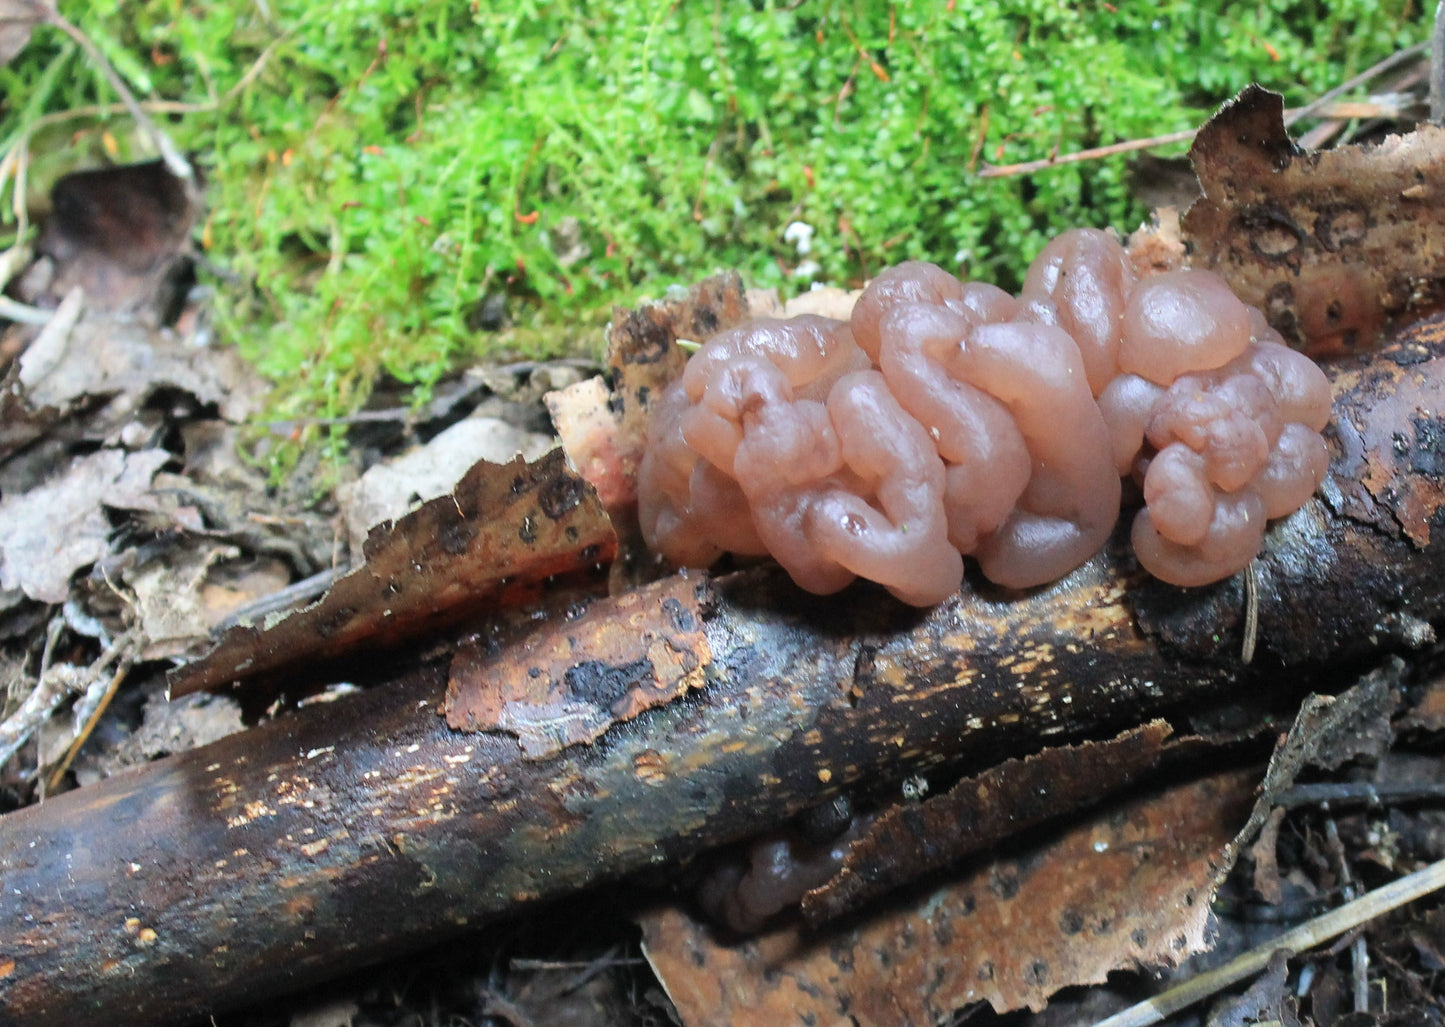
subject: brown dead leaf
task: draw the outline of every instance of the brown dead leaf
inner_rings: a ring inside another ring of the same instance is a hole
[[[1391,718],[1399,702],[1404,662],[1395,657],[1383,667],[1362,678],[1357,684],[1337,696],[1311,695],[1305,698],[1289,730],[1277,743],[1259,790],[1260,795],[1248,820],[1229,849],[1230,864],[1241,847],[1255,841],[1253,853],[1257,868],[1256,883],[1266,901],[1271,901],[1279,882],[1273,846],[1277,836],[1263,829],[1275,818],[1277,798],[1294,785],[1298,776],[1308,768],[1332,770],[1357,757],[1378,758],[1388,747],[1393,737]]]
[[[229,697],[210,695],[193,696],[176,702],[169,702],[159,690],[146,698],[140,725],[117,744],[86,755],[75,765],[78,784],[85,786],[134,766],[169,755],[189,751],[243,729],[242,712],[238,703]]]
[[[171,334],[108,318],[84,316],[54,352],[43,373],[25,378],[26,358],[19,362],[25,394],[32,407],[66,409],[87,398],[126,395],[126,414],[140,406],[159,389],[168,388],[187,392],[203,404],[214,404],[226,421],[241,422],[252,412],[265,386],[232,348],[196,346]]]
[[[435,436],[426,444],[368,469],[359,480],[341,488],[338,499],[354,550],[359,552],[372,525],[400,518],[419,503],[450,493],[460,479],[479,459],[501,464],[519,454],[526,460],[536,460],[556,443],[552,437],[524,431],[496,418],[474,416],[463,419]]]
[[[1399,690],[1405,664],[1396,657],[1385,666],[1365,676],[1355,685],[1337,696],[1311,695],[1304,700],[1289,731],[1277,746],[1261,789],[1262,797],[1257,815],[1261,823],[1271,807],[1273,798],[1292,786],[1300,773],[1308,768],[1333,770],[1358,757],[1376,759],[1387,749],[1393,736],[1390,719],[1400,699]]]
[[[32,490],[0,500],[0,589],[21,589],[30,598],[48,603],[62,603],[68,595],[70,577],[75,571],[107,555],[111,530],[104,508],[137,509],[148,507],[151,479],[171,455],[158,448],[129,454],[112,448],[74,459],[65,471]]]
[[[36,262],[19,279],[16,287],[21,300],[49,308],[77,287],[83,290],[89,310],[137,317],[152,328],[168,322],[179,302],[178,288],[190,263],[190,237],[198,211],[191,188],[170,172],[163,161],[157,161],[74,172],[58,179],[51,193],[51,211],[36,242]]]
[[[1058,834],[1034,850],[973,867],[962,877],[873,914],[849,927],[810,937],[793,925],[732,945],[721,944],[708,928],[674,907],[643,916],[644,951],[688,1027],[768,1027],[783,1023],[844,1024],[848,1023],[935,1024],[965,1005],[985,999],[998,1011],[1043,1007],[1049,995],[1068,985],[1101,982],[1111,970],[1138,965],[1172,965],[1205,947],[1209,904],[1227,845],[1248,812],[1257,774],[1234,771],[1109,805],[1100,815]]]
[[[122,571],[121,577],[130,591],[143,640],[140,658],[144,660],[173,658],[192,654],[208,642],[209,630],[201,610],[200,591],[213,564],[240,556],[234,547],[207,542],[172,547],[162,557]]]
[[[291,574],[285,562],[273,557],[211,566],[201,586],[199,598],[200,617],[208,630],[216,628],[240,609],[277,592],[291,583]]]
[[[839,872],[832,880],[803,897],[803,913],[814,924],[838,917],[890,889],[915,880],[1043,822],[1095,804],[1131,782],[1158,762],[1161,747],[1171,730],[1166,722],[1158,720],[1108,740],[1053,747],[1023,759],[1012,759],[961,781],[944,794],[887,810],[851,847]]]
[[[185,539],[141,565],[123,569],[120,576],[130,593],[143,642],[140,660],[192,658],[209,645],[212,630],[242,604],[277,591],[291,582],[285,563],[274,558],[238,562],[241,552],[237,547],[203,537]]]
[[[0,65],[8,64],[28,44],[33,28],[51,20],[57,13],[53,0],[0,0]]]
[[[1198,134],[1189,153],[1205,194],[1184,216],[1184,233],[1194,252],[1193,265],[1219,271],[1242,299],[1264,310],[1269,320],[1291,342],[1319,355],[1374,345],[1389,320],[1438,307],[1445,298],[1445,217],[1445,128],[1429,125],[1373,144],[1313,152],[1299,150],[1284,127],[1282,97],[1252,85],[1223,107]]]
[[[1416,919],[1407,932],[1410,944],[1415,950],[1423,966],[1428,970],[1438,973],[1445,970],[1445,909],[1437,908],[1421,913]]]
[[[589,569],[612,558],[616,539],[592,489],[567,470],[560,448],[531,464],[519,459],[503,466],[479,461],[449,495],[428,502],[399,521],[374,527],[365,545],[365,564],[337,582],[321,601],[269,625],[233,627],[206,656],[171,673],[170,684],[174,695],[236,683],[287,667],[292,669],[329,659],[356,658],[406,639],[419,639],[466,618],[520,602],[536,593],[551,576]]]
[[[703,626],[706,580],[683,573],[599,603],[593,610],[544,626],[538,633],[510,647],[504,660],[491,658],[474,645],[463,649],[454,657],[443,710],[451,727],[460,730],[503,731],[517,736],[528,759],[542,759],[570,745],[596,740],[610,727],[702,686],[711,657]]]
[[[1216,1003],[1209,1013],[1205,1027],[1255,1027],[1255,1025],[1274,1024],[1280,1027],[1300,1027],[1301,1021],[1297,1012],[1297,1003],[1287,983],[1289,952],[1277,951],[1271,958],[1265,971],[1242,995],[1226,998]]]
[[[83,433],[90,438],[106,438],[123,429],[158,391],[174,389],[194,397],[200,405],[214,405],[221,417],[233,423],[243,421],[255,408],[266,387],[258,374],[230,347],[200,345],[173,332],[149,328],[132,319],[114,317],[82,309],[83,294],[76,289],[0,381],[0,459],[8,456],[44,436],[69,418],[84,413]]]

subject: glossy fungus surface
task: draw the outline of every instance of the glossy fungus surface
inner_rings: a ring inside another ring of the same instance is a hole
[[[1041,585],[1069,573],[1102,547],[1118,518],[1122,476],[1136,478],[1146,499],[1131,532],[1143,567],[1171,584],[1199,585],[1235,574],[1258,552],[1267,520],[1286,515],[1306,502],[1324,475],[1328,457],[1319,433],[1330,416],[1328,381],[1209,271],[1176,271],[1138,279],[1120,244],[1106,233],[1082,228],[1053,240],[1035,260],[1018,298],[984,283],[963,282],[932,264],[909,262],[884,272],[864,290],[848,322],[812,316],[753,322],[709,339],[657,404],[639,480],[639,516],[648,543],[678,565],[707,566],[724,552],[772,556],[809,592],[832,593],[860,576],[880,583],[905,602],[929,606],[959,588],[963,555],[973,556],[989,579],[1014,589]]]

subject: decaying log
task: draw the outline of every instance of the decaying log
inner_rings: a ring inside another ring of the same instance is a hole
[[[910,609],[863,585],[826,600],[804,595],[769,568],[671,583],[671,601],[643,607],[598,599],[567,630],[591,668],[584,676],[562,672],[569,657],[557,643],[505,650],[493,672],[518,680],[545,677],[559,718],[590,702],[614,717],[576,736],[521,717],[483,732],[451,727],[441,715],[446,673],[436,666],[360,695],[290,713],[252,730],[3,817],[0,835],[0,1024],[75,1024],[99,1009],[110,1024],[150,1023],[234,1005],[442,938],[526,905],[770,828],[836,790],[937,767],[980,768],[1054,740],[1086,738],[1188,707],[1205,695],[1270,679],[1258,664],[1299,663],[1324,676],[1346,659],[1429,636],[1428,621],[1445,613],[1445,496],[1445,322],[1435,320],[1373,357],[1337,368],[1332,473],[1319,497],[1274,530],[1257,565],[1259,655],[1253,668],[1239,658],[1246,604],[1242,580],[1187,592],[1142,581],[1122,541],[1056,586],[1018,597],[976,583],[929,612]],[[640,637],[672,654],[672,674],[618,648],[608,635]],[[667,679],[668,693],[653,703],[635,695]]]

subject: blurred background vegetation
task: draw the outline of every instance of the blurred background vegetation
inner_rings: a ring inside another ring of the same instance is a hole
[[[797,292],[814,282],[855,286],[882,267],[908,258],[929,258],[954,272],[1011,286],[1046,236],[1075,223],[1133,228],[1147,213],[1129,191],[1123,157],[1072,165],[1027,176],[981,179],[977,169],[1194,127],[1247,82],[1259,81],[1300,105],[1426,33],[1424,15],[1410,0],[1129,2],[918,0],[818,0],[731,2],[399,2],[395,0],[76,0],[60,10],[89,34],[207,176],[209,208],[201,238],[210,260],[239,277],[216,283],[222,333],[278,382],[270,417],[337,416],[357,407],[380,372],[425,390],[458,361],[598,351],[609,309],[731,267],[752,283]],[[56,175],[78,166],[152,156],[124,114],[61,115],[117,99],[103,78],[61,33],[42,28],[16,62],[0,70],[0,139],[29,142],[27,190],[38,208]]]

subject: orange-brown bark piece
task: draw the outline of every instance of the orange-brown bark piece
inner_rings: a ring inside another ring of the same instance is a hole
[[[400,520],[374,527],[365,544],[365,564],[339,581],[320,601],[271,625],[234,627],[206,656],[171,673],[172,695],[214,688],[329,659],[347,658],[419,637],[491,609],[535,598],[550,577],[611,561],[617,547],[614,532],[591,487],[567,469],[561,450],[554,450],[531,465],[520,459],[502,466],[479,461],[448,495],[430,501]]]
[[[1192,266],[1213,269],[1225,277],[1239,298],[1264,310],[1271,324],[1294,344],[1318,355],[1374,345],[1387,321],[1438,307],[1445,298],[1445,128],[1423,124],[1409,134],[1389,137],[1379,143],[1312,152],[1299,149],[1284,129],[1282,97],[1252,85],[1216,114],[1197,136],[1189,153],[1205,195],[1183,217],[1184,237],[1193,248]]]
[[[547,396],[546,401],[573,467],[594,487],[608,512],[631,506],[636,500],[636,472],[646,447],[650,401],[681,373],[688,354],[675,343],[680,339],[698,342],[749,320],[751,316],[740,276],[735,271],[705,279],[677,300],[644,305],[632,311],[617,309],[608,332],[611,394],[594,378]]]
[[[472,731],[499,731],[515,735],[528,759],[543,759],[570,745],[593,741],[613,726],[703,685],[710,653],[702,622],[706,582],[698,575],[680,574],[615,598],[592,616],[585,614],[546,626],[502,655],[488,656],[475,644],[461,650],[454,658],[443,711],[451,728]]]
[[[1053,817],[1088,807],[1128,784],[1157,763],[1161,747],[1172,729],[1165,721],[1157,720],[1112,739],[1049,748],[1024,759],[1012,759],[963,780],[943,794],[918,803],[895,806],[879,817],[851,847],[837,876],[803,897],[804,916],[815,922],[832,919],[901,884],[915,880]]]
[[[1402,530],[1411,541],[1422,546],[1429,543],[1437,508],[1445,497],[1445,465],[1435,448],[1445,437],[1445,379],[1418,369],[1432,348],[1445,341],[1445,323],[1436,320],[1418,326],[1415,343],[1390,354],[1390,360],[1348,368],[1338,373],[1336,389],[1376,392],[1388,398],[1393,418],[1363,417],[1350,410],[1339,411],[1332,426],[1341,451],[1333,481],[1342,485],[1338,495],[1330,495],[1330,502],[1354,518],[1392,530]]]
[[[952,882],[881,909],[851,927],[814,939],[793,925],[729,946],[679,909],[658,909],[643,918],[645,952],[688,1027],[761,1027],[787,1023],[938,1023],[968,1004],[985,999],[998,1011],[1045,1006],[1048,996],[1064,986],[1102,982],[1111,970],[1142,965],[1173,965],[1206,947],[1208,908],[1225,849],[1249,814],[1258,772],[1232,771],[1116,804],[1034,850],[981,864]]]

